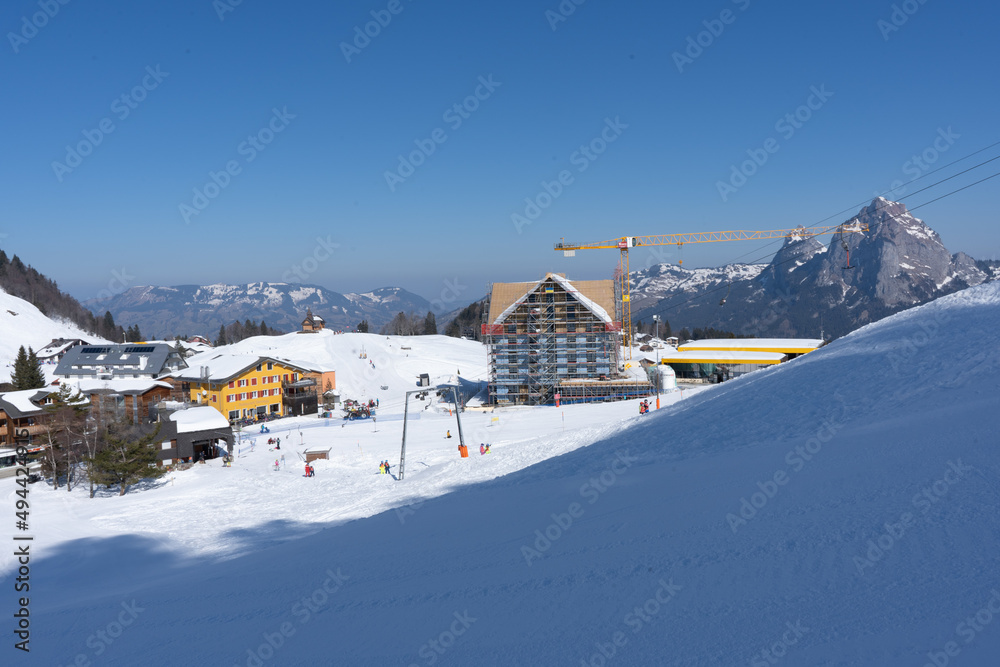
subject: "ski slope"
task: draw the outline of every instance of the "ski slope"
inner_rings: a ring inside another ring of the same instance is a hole
[[[21,346],[38,351],[55,338],[79,338],[93,342],[105,342],[92,334],[85,332],[71,322],[52,320],[27,301],[11,295],[0,288],[0,383],[9,382],[17,352]],[[55,366],[46,366],[42,368],[50,373]]]
[[[418,336],[408,337],[353,333],[338,334],[327,329],[314,333],[293,333],[280,336],[255,337],[194,356],[187,360],[190,367],[197,368],[200,362],[220,353],[247,354],[276,357],[307,364],[316,364],[336,371],[336,388],[343,399],[389,398],[401,406],[400,396],[407,390],[415,390],[418,376],[428,372],[433,386],[444,382],[457,383],[457,376],[473,382],[487,380],[487,362],[484,347],[478,342],[444,336]]]
[[[124,498],[96,499],[33,487],[32,660],[47,664],[260,665],[995,665],[1000,651],[1000,463],[996,449],[1000,380],[1000,284],[966,290],[875,323],[802,358],[670,401],[669,407],[641,418],[632,414],[635,403],[498,411],[499,426],[466,412],[470,432],[498,429],[493,454],[460,459],[441,431],[454,422],[438,410],[421,410],[403,482],[373,473],[382,457],[398,466],[398,444],[362,437],[367,422],[325,426],[318,419],[283,437],[305,448],[314,436],[333,449],[314,479],[265,468],[273,452],[248,452],[232,470],[203,465]],[[12,484],[4,479],[0,495],[13,507]]]

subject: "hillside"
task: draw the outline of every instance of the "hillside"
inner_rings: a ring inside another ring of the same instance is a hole
[[[93,342],[105,342],[104,340],[84,331],[71,322],[52,320],[31,304],[0,289],[0,383],[9,382],[14,360],[20,346],[30,347],[38,351],[55,338],[80,338]]]
[[[942,243],[938,234],[921,220],[911,215],[903,204],[878,198],[851,219],[868,225],[868,233],[831,237],[826,246],[815,238],[788,237],[767,266],[751,265],[741,273],[728,269],[687,271],[661,264],[633,274],[633,319],[648,321],[655,312],[667,318],[675,331],[683,327],[709,327],[757,336],[839,336],[891,314],[994,278],[987,263],[977,262],[963,253],[952,254]],[[843,245],[845,241],[850,251],[850,268]]]
[[[993,446],[1000,382],[1000,285],[991,282],[868,325],[800,359],[717,386],[643,418],[615,411],[630,404],[497,411],[506,429],[490,456],[459,459],[441,431],[451,421],[437,410],[418,419],[404,482],[374,474],[374,462],[386,456],[397,466],[399,424],[377,423],[385,444],[365,452],[369,423],[324,427],[319,419],[283,442],[328,442],[336,454],[315,479],[266,471],[268,453],[251,454],[231,470],[201,466],[140,494],[88,503],[81,495],[34,492],[39,556],[33,563],[33,658],[67,665],[78,655],[119,664],[320,664],[385,665],[771,664],[787,654],[787,665],[914,665],[948,652],[968,665],[988,665],[1000,651],[1000,633],[969,619],[995,601],[1000,554],[1000,519],[986,509],[999,503],[1000,460]],[[86,639],[118,617],[124,606],[135,611],[134,624],[107,646]],[[242,492],[209,496],[214,485],[236,483]],[[290,501],[274,503],[271,488],[286,488]],[[466,416],[488,434],[487,414]],[[511,469],[550,454],[559,455],[516,472]],[[366,519],[349,520],[380,506],[389,510]],[[14,486],[6,479],[0,485],[9,501]],[[239,554],[214,561],[207,553]],[[215,529],[221,516],[233,527]]]
[[[43,314],[56,320],[70,322],[78,329],[115,340],[121,340],[124,332],[122,328],[114,323],[114,318],[96,304],[93,312],[83,307],[74,297],[61,291],[56,282],[48,278],[33,267],[24,263],[16,254],[9,259],[4,250],[0,250],[0,288],[10,295],[26,301]]]
[[[220,284],[207,286],[187,285],[168,287],[138,286],[107,299],[84,304],[101,311],[108,309],[118,321],[137,325],[149,336],[171,338],[178,334],[215,336],[221,325],[239,321],[265,321],[268,327],[288,332],[299,330],[307,309],[324,318],[330,329],[353,331],[361,320],[367,319],[371,330],[376,331],[400,312],[413,312],[423,317],[431,308],[429,301],[398,287],[386,287],[363,293],[342,294],[316,285],[262,282],[237,285]]]

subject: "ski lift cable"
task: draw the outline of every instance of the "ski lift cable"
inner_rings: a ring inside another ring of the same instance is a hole
[[[668,309],[678,308],[722,290],[725,286],[721,285],[705,292],[704,294],[689,298],[683,301],[675,303],[669,303],[650,313],[643,311],[648,315],[665,313]],[[997,173],[957,189],[931,200],[909,208],[908,210],[913,211],[967,189],[996,177],[1000,176],[1000,172]],[[773,266],[781,266],[797,259],[798,258],[792,257]],[[765,259],[770,255],[764,255],[750,263]]]

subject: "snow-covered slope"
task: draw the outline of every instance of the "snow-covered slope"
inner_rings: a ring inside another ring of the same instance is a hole
[[[278,336],[253,337],[232,345],[217,348],[187,359],[189,367],[196,368],[206,359],[226,353],[273,356],[293,361],[316,364],[335,371],[337,388],[343,398],[363,399],[391,397],[398,404],[403,391],[415,389],[418,376],[423,373],[430,374],[433,385],[445,382],[458,375],[470,381],[485,381],[487,374],[486,349],[481,343],[442,336],[416,336],[406,337],[351,333],[338,334],[326,330],[308,334],[295,333]]]
[[[440,438],[446,417],[420,418],[404,482],[382,476],[356,477],[338,426],[323,436],[340,454],[311,479],[275,472],[265,485],[248,457],[245,470],[200,467],[157,489],[109,503],[33,488],[37,549],[32,565],[32,659],[67,665],[79,655],[100,664],[283,665],[731,665],[853,665],[994,664],[1000,648],[995,611],[1000,600],[1000,495],[996,416],[1000,401],[1000,285],[987,283],[885,319],[792,362],[718,385],[641,419],[614,412],[631,404],[498,412],[502,424],[532,414],[535,440],[499,439],[492,455],[458,459],[453,441]],[[469,484],[512,468],[512,459],[540,450],[567,453],[491,481]],[[223,561],[206,560],[196,541],[242,543],[239,557]],[[361,507],[391,495],[399,500],[395,510],[345,524]],[[199,492],[213,482],[242,487],[240,495],[206,502]],[[217,535],[218,516],[244,515],[246,524]],[[276,508],[273,495],[257,489],[286,483],[289,499]],[[186,523],[181,544],[169,531],[173,522]],[[13,486],[6,479],[0,488],[11,505]],[[163,534],[142,532],[159,518]]]
[[[56,338],[79,338],[92,342],[105,342],[104,340],[82,330],[74,324],[66,321],[55,321],[42,314],[35,306],[0,289],[0,382],[9,382],[15,359],[20,346],[30,347],[37,351]]]

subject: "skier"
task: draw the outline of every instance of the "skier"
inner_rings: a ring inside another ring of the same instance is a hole
[[[274,470],[277,471],[281,468],[280,467],[279,461],[277,458],[274,463]]]

